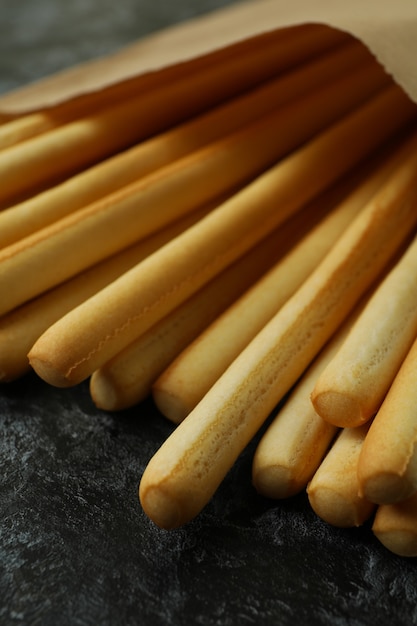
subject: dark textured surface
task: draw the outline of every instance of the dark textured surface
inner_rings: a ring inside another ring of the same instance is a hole
[[[278,504],[259,499],[250,486],[251,447],[244,453],[210,504],[197,520],[177,531],[160,531],[143,514],[137,500],[137,484],[147,460],[171,428],[154,410],[150,402],[122,415],[108,415],[92,408],[86,385],[73,391],[48,388],[33,376],[5,388],[0,395],[2,473],[0,497],[2,516],[0,552],[1,574],[1,624],[49,625],[184,624],[309,624],[344,625],[417,623],[416,563],[395,557],[374,541],[369,529],[346,531],[330,528],[315,517],[303,496]]]
[[[110,415],[93,408],[86,384],[72,390],[52,389],[31,375],[16,383],[0,388],[1,457],[0,625],[53,626],[179,625],[188,624],[231,626],[249,624],[281,625],[294,624],[341,626],[384,625],[408,625],[417,623],[417,563],[391,555],[373,538],[369,528],[347,531],[327,527],[310,509],[304,495],[281,503],[270,502],[258,497],[249,483],[252,447],[246,450],[204,512],[187,527],[172,532],[160,531],[142,514],[137,497],[138,481],[149,458],[169,432],[171,426],[158,415],[150,402],[123,414]],[[0,92],[68,65],[117,48],[141,34],[227,2],[147,2],[94,0],[0,0]]]

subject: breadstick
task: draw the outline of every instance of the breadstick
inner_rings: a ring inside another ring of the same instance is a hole
[[[322,262],[299,289],[233,362],[184,421],[176,428],[149,462],[141,481],[139,495],[144,511],[159,527],[170,528],[180,526],[195,517],[208,502],[240,453],[256,433],[272,410],[285,395],[374,281],[417,222],[417,215],[412,204],[403,198],[410,190],[416,194],[412,180],[413,176],[404,177],[403,171],[409,171],[411,159],[417,172],[417,156],[412,152],[338,240]]]
[[[370,63],[361,45],[354,43],[339,48],[334,52],[304,65],[269,82],[213,110],[112,157],[27,200],[0,212],[0,249],[65,216],[125,186],[178,158],[235,131],[277,107],[336,77],[337,73],[349,70],[361,63]],[[383,73],[380,68],[375,68],[375,75]],[[381,74],[381,81],[385,80]]]
[[[24,140],[38,135],[56,126],[54,119],[43,112],[35,112],[12,120],[0,126],[0,151]]]
[[[26,140],[40,135],[50,130],[81,117],[108,106],[112,102],[131,96],[133,92],[132,87],[127,83],[120,83],[112,86],[111,90],[107,89],[98,93],[92,92],[76,98],[67,100],[46,108],[5,116],[3,123],[0,114],[0,150],[10,147]],[[52,80],[56,81],[58,77],[55,75]],[[16,98],[16,92],[11,96]],[[11,95],[7,93],[6,100]]]
[[[350,329],[363,307],[362,300],[342,326],[328,342],[297,383],[259,441],[253,458],[252,473],[253,484],[259,493],[268,498],[285,498],[295,495],[305,488],[317,470],[331,443],[339,429],[325,421],[315,412],[310,400],[310,393],[318,376],[343,343]]]
[[[416,450],[417,432],[417,341],[415,341],[404,361],[370,427],[360,458],[358,469],[359,484],[361,491],[368,499],[381,504],[391,504],[410,497],[417,489],[417,454]],[[415,290],[415,278],[413,285],[408,288]]]
[[[402,557],[417,557],[417,494],[414,494],[407,499],[397,503],[378,506],[372,526],[372,530],[377,539],[390,551]]]
[[[0,124],[0,150],[7,148],[46,132],[58,126],[68,122],[97,108],[97,101],[94,102],[95,106],[86,103],[90,100],[89,99],[78,99],[74,101],[69,101],[44,110],[33,111],[8,119],[5,124]]]
[[[0,318],[0,382],[10,382],[24,375],[30,368],[27,354],[35,342],[48,327],[64,315],[87,299],[184,230],[207,214],[214,206],[208,205],[190,214],[166,228],[91,268]]]
[[[417,239],[415,239],[376,290],[343,346],[318,379],[312,394],[312,401],[317,412],[326,420],[340,427],[354,427],[364,423],[375,415],[417,334],[417,296],[415,289],[417,278]]]
[[[376,88],[371,79],[375,74],[364,69],[316,90],[302,99],[278,109],[242,129],[199,150],[97,202],[73,213],[0,251],[0,293],[7,293],[7,298],[0,300],[0,315],[5,313],[99,261],[163,226],[170,221],[257,175],[279,158],[341,115]],[[397,105],[406,117],[414,113],[414,107],[397,87],[391,87],[382,99]]]
[[[15,195],[61,176],[67,176],[95,162],[186,119],[266,79],[307,57],[314,51],[325,50],[341,39],[319,29],[306,34],[306,42],[302,45],[300,36],[294,35],[299,42],[300,50],[290,38],[281,38],[237,56],[233,55],[224,59],[221,64],[211,65],[154,89],[133,95],[125,100],[112,103],[109,107],[71,122],[0,152],[0,175],[2,182],[0,189],[0,202],[11,198]],[[324,39],[320,44],[321,34]]]
[[[339,527],[352,527],[361,525],[370,518],[375,508],[375,504],[368,501],[358,494],[357,466],[361,449],[369,425],[366,424],[352,429],[342,429],[332,446],[317,470],[308,486],[307,491],[310,504],[319,517],[330,524]]]
[[[53,105],[42,108],[37,107],[33,110],[5,116],[3,124],[0,115],[0,151],[38,136],[58,127],[106,108],[110,105],[127,99],[139,91],[136,81],[125,81],[111,86],[97,92],[88,92],[74,98],[70,98]],[[6,102],[10,95],[16,103],[17,92],[5,95]],[[58,83],[63,76],[56,75],[51,78],[54,83]],[[29,90],[33,86],[29,84]]]
[[[236,261],[140,337],[93,374],[90,381],[90,392],[97,407],[107,410],[121,410],[140,402],[150,393],[153,382],[174,357],[227,306],[264,272],[291,242],[297,240],[300,229],[306,228],[312,217],[303,211],[301,216],[297,216],[272,233],[242,257]]]
[[[165,417],[176,423],[180,422],[198,403],[209,389],[256,334],[296,290],[320,261],[355,216],[383,183],[400,158],[401,151],[381,165],[314,228],[264,277],[219,317],[184,350],[170,365],[153,384],[153,396],[156,404]],[[324,200],[320,196],[310,207],[310,211],[316,212],[319,204]]]
[[[85,379],[198,289],[263,238],[267,234],[357,163],[414,116],[416,107],[398,89],[394,88],[381,94],[266,172],[201,221],[104,290],[47,330],[31,350],[30,359],[34,368],[41,377],[55,385],[67,386]],[[342,143],[344,151],[338,150]]]

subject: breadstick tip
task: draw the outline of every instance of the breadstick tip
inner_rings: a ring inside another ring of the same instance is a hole
[[[65,388],[73,386],[75,384],[67,376],[53,367],[47,357],[45,358],[30,351],[28,355],[29,363],[30,365],[39,377],[49,384],[56,387]]]
[[[90,395],[93,402],[97,408],[107,411],[112,411],[120,409],[120,404],[117,389],[113,386],[112,381],[102,370],[97,370],[92,375],[90,379]]]
[[[311,394],[311,401],[316,412],[327,422],[341,428],[350,428],[360,426],[368,421],[370,416],[364,414],[361,406],[355,397],[333,390],[320,390],[318,384]]]
[[[183,523],[181,511],[181,507],[172,495],[161,485],[150,484],[146,484],[146,479],[142,479],[139,488],[139,499],[142,507],[146,515],[158,526],[163,529],[168,530],[174,529],[180,527]]]
[[[391,552],[399,556],[412,558],[417,556],[417,538],[415,533],[403,529],[379,530],[377,528],[373,528],[374,534],[381,544]]]
[[[331,525],[341,528],[351,528],[361,526],[371,514],[374,505],[369,502],[369,506],[362,506],[360,515],[359,510],[351,498],[345,498],[342,494],[338,493],[332,488],[321,485],[316,489],[307,487],[308,498],[312,508],[319,517]]]
[[[258,467],[254,464],[252,476],[252,482],[257,492],[264,497],[272,499],[282,499],[290,497],[298,493],[305,485],[304,483],[300,484],[292,474],[291,470],[282,466],[274,465],[270,465],[263,467]]]
[[[417,495],[415,494],[406,500],[390,505],[385,505],[379,506],[376,512],[372,527],[372,530],[375,536],[381,543],[385,547],[391,552],[403,557],[417,557],[417,535],[416,530],[417,508]]]
[[[363,477],[361,471],[361,466],[359,462],[358,471],[358,478],[360,490],[360,495],[368,500],[377,504],[393,504],[404,500],[412,495],[415,491],[415,487],[411,482],[407,480],[406,476],[387,471]]]
[[[159,386],[159,385],[157,380],[152,389],[152,396],[155,404],[159,411],[168,419],[175,424],[179,424],[184,420],[194,407],[187,407],[180,396],[173,394]]]

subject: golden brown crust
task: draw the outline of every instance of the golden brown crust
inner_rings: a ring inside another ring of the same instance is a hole
[[[378,507],[373,524],[372,529],[378,540],[390,551],[401,556],[408,557],[417,557],[417,495],[415,494],[408,499],[398,503],[390,505],[382,505]]]
[[[325,521],[335,526],[342,527],[361,526],[370,516],[376,506],[358,494],[357,466],[360,452],[367,430],[367,425],[351,429],[343,429],[316,472],[308,487],[308,497],[313,510]]]
[[[417,343],[414,342],[397,375],[381,407],[373,421],[364,445],[361,455],[358,470],[361,491],[372,501],[383,504],[394,503],[409,497],[417,488],[417,374]]]
[[[312,399],[315,409],[323,418],[339,427],[354,427],[365,423],[372,418],[379,409],[391,385],[417,334],[417,299],[414,288],[417,275],[417,238],[409,246],[394,267],[380,283],[342,347],[319,377],[312,394]],[[410,191],[410,199],[405,199],[404,204],[412,203],[416,192]]]

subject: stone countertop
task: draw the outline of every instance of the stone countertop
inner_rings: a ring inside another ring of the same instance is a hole
[[[280,626],[296,624],[337,626],[402,625],[417,623],[417,561],[402,559],[388,552],[373,537],[369,527],[350,530],[333,529],[316,517],[304,494],[283,502],[271,502],[258,496],[251,485],[250,472],[255,440],[244,452],[208,506],[196,520],[176,531],[161,531],[142,513],[137,496],[138,483],[148,460],[173,427],[158,414],[150,401],[124,413],[110,414],[94,409],[86,384],[73,389],[51,389],[33,374],[21,380],[0,388],[1,525],[0,530],[0,625],[5,626],[139,626],[202,625],[235,626],[246,624]],[[0,93],[67,66],[116,49],[140,35],[223,5],[228,2],[178,0],[174,3],[122,0],[116,3],[105,0],[18,0],[2,0],[0,8]]]

